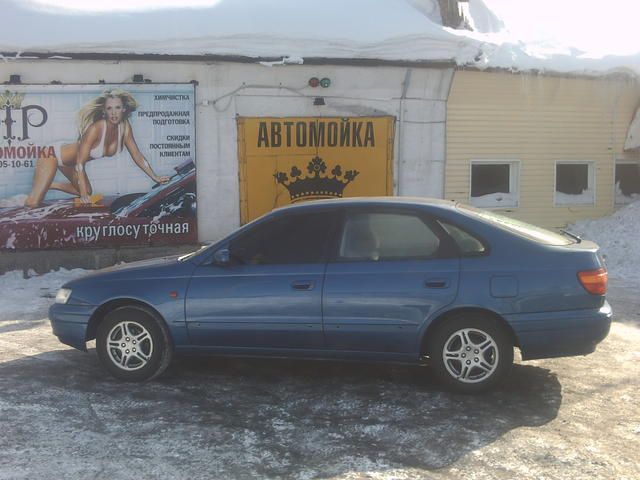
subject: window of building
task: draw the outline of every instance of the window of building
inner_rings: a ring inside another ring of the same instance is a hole
[[[616,163],[615,170],[615,203],[619,205],[627,204],[640,197],[640,165],[636,162],[620,161]]]
[[[489,208],[514,207],[518,206],[519,196],[518,188],[519,162],[515,161],[471,161],[471,180],[470,203],[475,206]]]
[[[555,205],[587,205],[595,203],[595,193],[594,170],[593,163],[585,162],[556,162],[556,178]]]

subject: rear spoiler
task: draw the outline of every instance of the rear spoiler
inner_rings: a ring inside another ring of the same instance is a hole
[[[564,234],[576,240],[578,244],[582,242],[582,238],[581,237],[566,230],[562,229],[560,231]]]

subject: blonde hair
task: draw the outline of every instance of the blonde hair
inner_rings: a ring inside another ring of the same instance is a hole
[[[130,126],[128,119],[131,113],[137,109],[138,103],[130,93],[121,89],[113,89],[105,91],[99,96],[88,102],[82,106],[78,113],[79,138],[81,138],[89,127],[91,125],[97,121],[105,118],[105,108],[107,99],[112,98],[119,98],[122,102],[124,110],[123,114],[124,132],[125,138],[129,132]]]

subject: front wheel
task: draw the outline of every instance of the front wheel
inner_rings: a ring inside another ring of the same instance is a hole
[[[428,351],[432,367],[440,380],[450,389],[463,393],[474,393],[487,390],[494,387],[507,376],[513,362],[513,346],[509,336],[494,318],[484,315],[465,314],[445,320],[434,333],[428,344]]]
[[[154,316],[144,309],[132,306],[118,308],[107,314],[98,327],[96,338],[96,348],[99,359],[104,367],[116,378],[126,381],[144,381],[152,379],[162,373],[170,363],[172,351],[168,336]]]

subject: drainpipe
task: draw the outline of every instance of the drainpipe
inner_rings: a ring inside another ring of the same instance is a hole
[[[410,83],[412,71],[409,67],[406,71],[402,86],[402,90],[399,105],[398,134],[398,153],[396,161],[396,170],[395,174],[396,178],[396,193],[399,197],[401,194],[401,174],[400,170],[403,163],[403,155],[404,147],[403,149],[404,139],[404,103]]]

